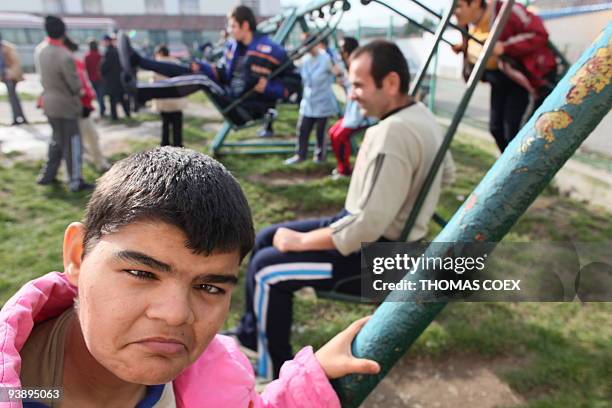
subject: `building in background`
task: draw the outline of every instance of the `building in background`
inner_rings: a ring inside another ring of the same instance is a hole
[[[89,37],[99,37],[100,26],[112,21],[115,29],[121,29],[129,31],[135,43],[147,50],[162,42],[168,44],[178,57],[183,57],[196,50],[199,45],[209,41],[215,43],[218,39],[219,31],[226,26],[226,14],[233,7],[241,3],[252,8],[258,17],[263,18],[280,13],[281,9],[280,0],[19,0],[0,2],[0,17],[5,21],[12,20],[12,25],[3,24],[0,20],[0,30],[6,39],[25,49],[40,41],[40,32],[32,25],[38,22],[37,17],[52,14],[73,18],[79,18],[82,23],[87,19],[98,19],[90,31],[77,30],[68,23],[69,33],[82,43]],[[22,27],[15,26],[14,22],[30,18],[30,22]],[[17,20],[10,15],[16,13],[20,15]]]
[[[542,17],[551,39],[559,49],[572,62],[576,61],[582,53],[595,39],[612,19],[612,1],[592,0],[539,0],[531,2],[534,11]]]

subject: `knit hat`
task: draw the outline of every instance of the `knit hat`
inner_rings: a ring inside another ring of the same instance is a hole
[[[58,39],[62,37],[66,32],[66,28],[65,24],[61,18],[54,16],[50,15],[45,17],[45,29],[49,37],[54,39]]]

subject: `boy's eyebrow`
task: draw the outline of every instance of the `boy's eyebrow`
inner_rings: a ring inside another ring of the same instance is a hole
[[[128,261],[134,261],[139,263],[150,267],[163,272],[171,272],[172,270],[171,266],[163,262],[157,260],[143,253],[137,251],[129,250],[123,250],[116,253],[115,256],[120,259]]]
[[[123,250],[116,253],[115,256],[120,259],[130,261],[134,261],[150,267],[162,272],[173,272],[171,266],[167,264],[138,251],[128,250]],[[234,275],[218,274],[212,273],[210,274],[204,274],[200,275],[195,279],[209,283],[215,283],[236,285],[238,282],[238,277]]]
[[[228,284],[235,285],[238,283],[238,279],[235,275],[215,274],[205,274],[198,276],[197,280],[202,281],[208,283],[218,283],[222,284],[226,283]]]

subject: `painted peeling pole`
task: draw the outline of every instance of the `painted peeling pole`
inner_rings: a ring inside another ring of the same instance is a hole
[[[609,111],[612,105],[612,22],[573,66],[512,142],[434,241],[441,243],[466,242],[499,242],[549,183],[557,172]],[[444,307],[446,303],[422,303],[389,301],[399,293],[391,293],[356,338],[352,346],[354,354],[359,357],[371,358],[381,363],[382,371],[378,376],[351,375],[335,381],[334,385],[344,407],[358,407],[361,403]],[[444,252],[443,243],[428,249],[427,256],[442,256]],[[413,275],[406,275],[405,280],[417,280],[423,277],[420,270]]]

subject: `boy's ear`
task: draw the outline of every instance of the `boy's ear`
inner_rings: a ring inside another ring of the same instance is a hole
[[[83,251],[83,242],[85,235],[85,226],[79,222],[72,222],[67,228],[64,235],[63,248],[63,256],[64,270],[70,283],[75,286],[78,286],[78,279],[81,267]]]

